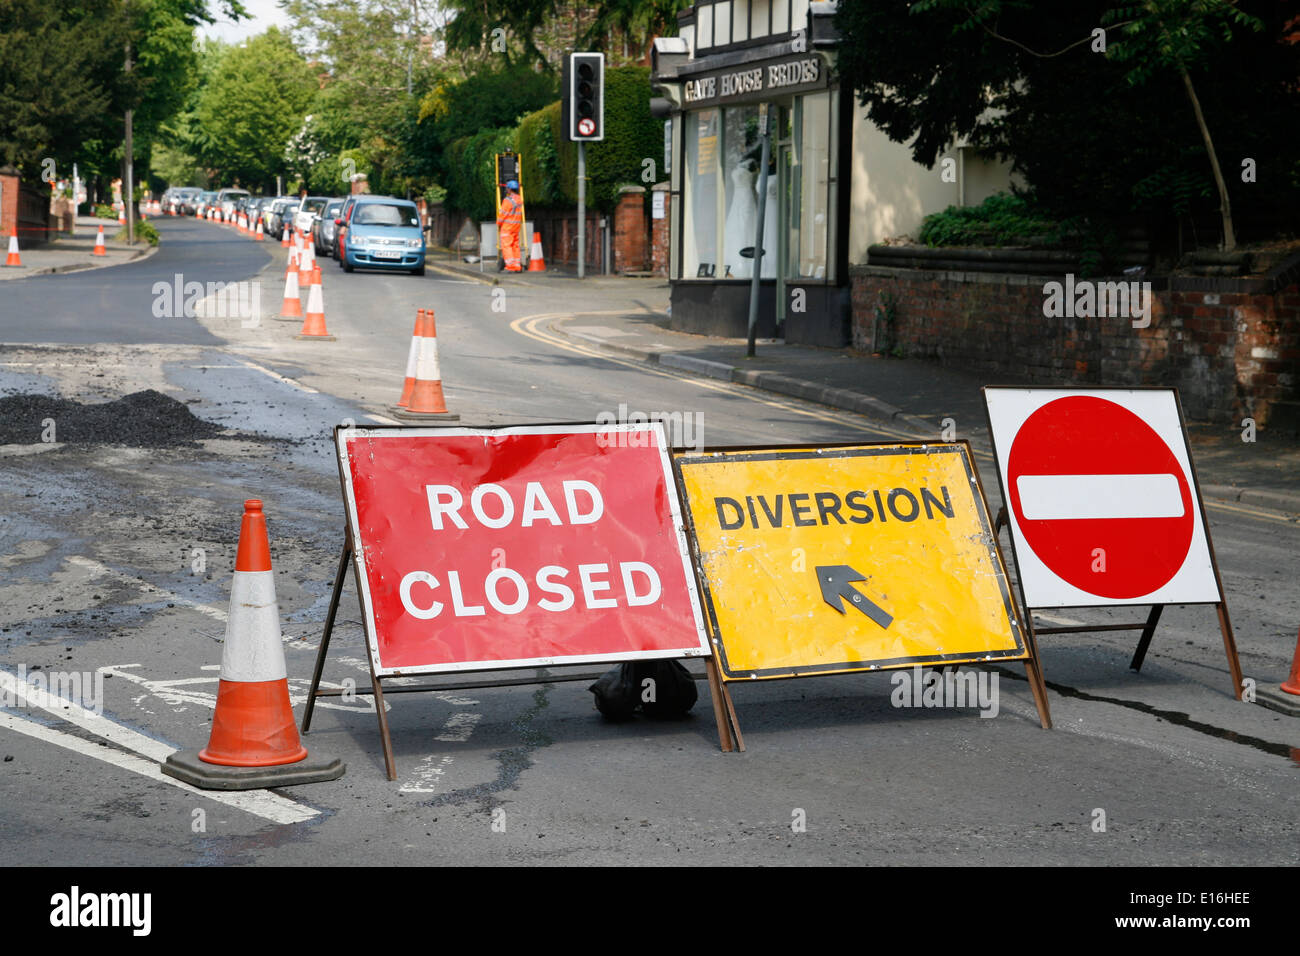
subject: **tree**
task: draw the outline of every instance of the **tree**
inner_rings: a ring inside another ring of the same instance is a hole
[[[319,86],[314,73],[285,35],[273,26],[267,32],[222,53],[198,101],[194,119],[204,132],[199,148],[199,159],[220,171],[222,180],[257,186],[267,184],[285,169],[284,154],[289,138],[300,130],[303,117]]]
[[[42,159],[51,158],[61,165],[76,159],[80,142],[106,134],[113,123],[105,122],[120,93],[116,80],[121,71],[127,26],[116,0],[12,0],[0,6],[0,162],[15,165],[30,176],[41,169]]]
[[[1146,0],[1142,4],[1109,11],[1103,21],[1120,24],[1125,39],[1111,45],[1107,55],[1128,66],[1126,78],[1133,85],[1146,84],[1157,69],[1173,70],[1181,79],[1206,148],[1219,196],[1225,249],[1232,252],[1236,245],[1229,195],[1210,131],[1205,119],[1189,70],[1202,62],[1217,36],[1231,40],[1231,26],[1248,27],[1258,32],[1263,29],[1262,21],[1243,12],[1224,0]]]
[[[929,168],[956,137],[1012,161],[1036,200],[1058,215],[1097,233],[1140,217],[1155,240],[1172,249],[1181,226],[1215,215],[1209,198],[1225,185],[1257,234],[1270,234],[1300,211],[1300,170],[1291,141],[1300,90],[1300,44],[1282,42],[1291,13],[1267,0],[1242,0],[1240,7],[1266,24],[1262,32],[1225,29],[1208,34],[1190,30],[1196,54],[1166,61],[1178,48],[1161,52],[1155,28],[1138,30],[1149,11],[1096,0],[1061,5],[1038,0],[985,0],[977,5],[951,0],[884,1],[841,5],[837,19],[842,38],[837,64],[844,86],[855,90],[871,118],[893,140],[910,145],[913,158]],[[1250,157],[1270,173],[1268,190],[1213,177],[1204,131],[1189,108],[1185,80],[1166,62],[1182,62],[1199,96],[1205,130],[1214,129],[1218,140],[1232,144],[1233,157]],[[1207,23],[1222,5],[1186,0],[1177,9],[1205,7]],[[1126,31],[1153,38],[1143,54]]]

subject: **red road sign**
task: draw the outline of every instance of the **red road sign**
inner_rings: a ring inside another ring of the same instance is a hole
[[[347,503],[355,536],[372,659],[380,676],[709,654],[661,425],[546,426],[499,429],[365,429],[339,432]]]
[[[1026,543],[1050,570],[1077,589],[1105,598],[1129,599],[1151,594],[1171,581],[1184,565],[1193,539],[1196,506],[1189,477],[1165,440],[1135,413],[1117,403],[1099,397],[1082,395],[1054,399],[1032,412],[1016,434],[1007,462],[1007,495]]]
[[[595,121],[589,118],[584,118],[579,120],[577,128],[580,135],[589,136],[595,132]]]

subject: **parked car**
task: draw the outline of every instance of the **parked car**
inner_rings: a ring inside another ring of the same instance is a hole
[[[197,202],[203,191],[196,187],[184,187],[178,190],[176,200],[176,212],[181,215],[190,216],[194,214]]]
[[[310,234],[315,218],[323,209],[331,197],[315,196],[309,196],[302,199],[294,220],[295,227],[305,234]]]
[[[331,200],[327,203],[315,223],[313,229],[313,238],[316,252],[330,257],[335,254],[334,236],[337,229],[335,222],[339,215],[345,200],[340,198]]]
[[[425,241],[414,202],[393,197],[363,195],[354,198],[347,221],[347,229],[341,264],[345,272],[352,272],[356,267],[407,270],[418,276],[425,274]]]
[[[276,200],[272,205],[270,212],[271,222],[273,226],[274,233],[277,238],[281,237],[286,226],[291,226],[299,207],[299,201],[295,198],[287,197]]]
[[[365,194],[349,195],[345,200],[338,215],[335,220],[334,257],[342,269],[344,263],[342,253],[346,244],[345,238],[350,217],[358,199],[363,198]]]
[[[264,215],[265,227],[268,233],[278,239],[282,234],[285,222],[282,217],[285,210],[290,203],[297,203],[290,197],[280,196],[269,199],[264,209]]]
[[[217,193],[214,191],[203,191],[199,195],[196,201],[195,206],[196,211],[199,216],[206,216],[207,212],[213,207],[216,201]]]
[[[249,197],[248,191],[240,189],[223,189],[218,192],[216,203],[221,212],[228,217],[234,214],[238,202]]]

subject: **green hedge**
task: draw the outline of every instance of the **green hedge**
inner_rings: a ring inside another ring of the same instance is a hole
[[[517,132],[513,129],[485,129],[474,135],[456,140],[447,151],[448,169],[447,195],[449,204],[477,221],[493,220],[496,215],[494,154],[515,149]]]
[[[561,126],[561,103],[557,101],[522,118],[516,129],[488,129],[454,141],[446,151],[448,204],[477,220],[492,219],[495,213],[493,153],[514,149],[521,155],[524,196],[529,206],[568,206],[577,203],[577,145],[564,138]],[[663,122],[649,113],[650,85],[648,68],[635,66],[607,69],[605,77],[605,141],[587,144],[588,207],[610,213],[618,198],[618,188],[625,184],[652,185],[642,179],[646,159],[652,159],[657,179],[662,179]]]

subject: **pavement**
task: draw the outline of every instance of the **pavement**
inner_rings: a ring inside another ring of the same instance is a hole
[[[134,246],[111,239],[121,227],[117,221],[89,216],[79,216],[76,221],[75,232],[72,236],[61,235],[51,242],[25,248],[20,245],[20,257],[24,266],[0,268],[0,281],[43,274],[81,271],[117,265],[152,255],[157,249],[138,237]],[[104,225],[106,256],[93,257],[99,225]]]
[[[679,373],[732,382],[860,414],[923,438],[965,438],[978,448],[991,449],[981,388],[986,385],[1032,386],[1028,379],[1006,378],[995,380],[927,360],[878,357],[849,348],[828,349],[760,339],[753,359],[746,356],[746,340],[683,333],[667,328],[668,316],[649,307],[620,314],[578,312],[550,320],[551,330],[575,342],[612,354],[672,369]],[[1244,441],[1242,428],[1230,425],[1188,422],[1188,431],[1202,494],[1215,498],[1275,509],[1300,518],[1300,441],[1289,435],[1257,430],[1252,441]],[[462,263],[431,250],[428,268],[498,285],[554,286],[558,304],[585,300],[588,308],[598,309],[603,293],[643,286],[661,291],[667,280],[595,275],[582,280],[561,272],[509,274],[496,272],[494,266]],[[643,298],[652,301],[663,297],[649,294]]]

